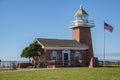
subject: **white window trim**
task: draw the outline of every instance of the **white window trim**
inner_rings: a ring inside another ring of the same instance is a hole
[[[52,51],[50,54],[50,59],[53,60],[55,59],[51,59],[54,57],[57,58],[55,60],[58,60],[59,58],[58,54],[59,55],[57,52],[58,51]],[[53,57],[53,55],[54,55],[54,56]]]
[[[64,54],[67,53],[68,55],[68,60],[69,60],[68,64],[70,65],[70,50],[66,49],[62,51],[62,56],[63,66],[64,64]]]
[[[78,60],[82,60],[82,53],[77,51],[74,53],[74,60],[76,60],[76,57],[80,57],[79,58]],[[78,56],[76,56],[76,55],[77,55]]]

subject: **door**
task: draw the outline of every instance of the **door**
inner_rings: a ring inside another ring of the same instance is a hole
[[[64,65],[68,65],[68,53],[64,53]]]
[[[68,53],[64,53],[64,60],[68,60]]]
[[[62,58],[63,66],[66,65],[70,65],[70,50],[63,50],[62,53]]]

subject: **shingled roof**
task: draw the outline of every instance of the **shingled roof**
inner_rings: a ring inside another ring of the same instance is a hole
[[[48,49],[74,49],[72,50],[76,49],[80,50],[84,49],[88,49],[88,46],[82,43],[80,43],[74,40],[70,40],[60,39],[48,39],[42,38],[38,38],[34,41],[39,41],[37,42],[41,44],[43,48]]]
[[[87,16],[88,14],[82,7],[81,5],[80,8],[77,12],[76,12],[74,16]]]

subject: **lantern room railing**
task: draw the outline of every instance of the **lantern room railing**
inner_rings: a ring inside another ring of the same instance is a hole
[[[76,26],[82,26],[85,27],[83,26],[88,27],[94,27],[95,25],[93,20],[75,20],[74,23],[73,22],[70,26],[70,28],[74,28]]]

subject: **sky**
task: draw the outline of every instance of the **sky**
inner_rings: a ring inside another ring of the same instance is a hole
[[[106,30],[105,31],[105,49],[106,59],[120,59],[120,12],[119,7],[120,9],[120,1],[118,0],[69,0],[0,0],[0,59],[3,60],[24,60],[24,59],[19,57],[23,49],[35,40],[35,38],[50,38],[57,39],[72,39],[72,31],[69,27],[73,22],[75,18],[74,17],[75,12],[79,9],[80,5],[82,5],[84,9],[89,15],[89,20],[94,20],[95,27],[91,29],[92,38],[94,53],[94,55],[100,59],[102,59],[103,51],[103,44],[104,38],[103,40],[104,26],[104,21],[113,26],[114,29],[112,33]]]

